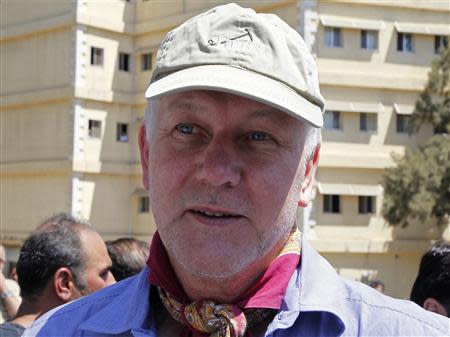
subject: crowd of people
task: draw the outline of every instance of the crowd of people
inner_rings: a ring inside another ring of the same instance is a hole
[[[6,278],[0,272],[0,286],[2,317],[0,332],[0,337],[20,337],[24,331],[36,318],[57,307],[103,288],[123,279],[137,274],[144,268],[148,255],[148,243],[132,238],[122,238],[112,241],[105,242],[89,223],[75,218],[69,214],[61,213],[47,219],[36,228],[23,243],[16,266],[17,281]],[[4,247],[0,245],[0,261],[2,269],[6,261]]]
[[[379,290],[341,277],[298,230],[295,220],[298,207],[307,207],[311,200],[321,144],[321,132],[325,103],[320,90],[316,63],[300,35],[279,17],[230,4],[216,7],[194,17],[168,33],[160,46],[150,82],[145,95],[148,102],[138,139],[140,151],[144,186],[147,190],[157,230],[153,236],[149,252],[140,243],[125,239],[104,243],[91,226],[67,215],[56,216],[40,225],[24,243],[17,264],[17,273],[22,299],[17,315],[11,311],[15,303],[12,289],[2,288],[2,302],[10,320],[1,326],[4,336],[17,336],[24,327],[23,336],[84,336],[97,337],[128,336],[188,337],[400,336],[448,336],[450,326],[448,312],[450,281],[448,243],[438,243],[424,257],[410,298],[420,305],[381,294],[382,286],[373,284]]]

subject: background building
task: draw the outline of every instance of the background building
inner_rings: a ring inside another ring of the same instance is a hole
[[[21,242],[38,222],[52,213],[65,211],[90,220],[106,240],[129,234],[148,241],[154,230],[148,199],[142,187],[137,141],[137,134],[146,103],[143,94],[149,81],[158,46],[166,32],[194,15],[225,1],[179,1],[113,0],[103,1],[35,0],[32,5],[24,1],[4,0],[1,5],[1,239],[13,260]],[[380,278],[387,284],[387,293],[406,298],[416,273],[420,256],[432,240],[449,235],[448,230],[420,224],[403,229],[387,225],[380,215],[383,192],[379,181],[384,168],[393,164],[391,153],[403,154],[406,146],[414,147],[425,141],[433,132],[426,128],[412,138],[406,134],[405,126],[419,92],[424,87],[431,62],[450,34],[448,1],[239,1],[240,5],[253,7],[256,11],[276,13],[302,34],[318,62],[322,90],[327,102],[323,145],[317,182],[316,197],[313,206],[299,214],[304,230],[314,244],[345,277],[365,280]]]

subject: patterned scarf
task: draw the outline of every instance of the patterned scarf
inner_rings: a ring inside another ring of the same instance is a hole
[[[185,293],[172,268],[166,250],[157,231],[154,235],[151,246],[149,259],[147,263],[150,269],[149,278],[150,283],[157,286],[160,298],[165,307],[172,317],[186,327],[179,337],[245,337],[249,329],[266,320],[273,317],[280,308],[289,281],[300,260],[300,242],[298,228],[294,227],[285,246],[281,252],[262,275],[250,288],[240,295],[238,301],[233,304],[217,304],[213,301],[205,300],[192,302]]]

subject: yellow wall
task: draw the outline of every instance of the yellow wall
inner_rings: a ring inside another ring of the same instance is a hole
[[[150,237],[154,230],[150,213],[138,214],[138,198],[135,194],[136,189],[140,188],[141,180],[133,176],[119,175],[93,174],[84,174],[81,178],[83,205],[81,216],[90,220],[96,229],[103,235],[110,238],[136,234],[142,236]],[[140,223],[143,221],[147,224],[144,228]]]
[[[59,103],[36,105],[29,105],[21,108],[13,109],[2,109],[1,114],[1,119],[2,163],[15,162],[21,162],[41,160],[67,160],[71,154],[72,148],[72,127],[73,123],[72,108],[70,102],[61,102]]]
[[[47,217],[58,212],[71,212],[71,183],[70,176],[60,173],[50,173],[52,174],[8,175],[2,175],[1,192],[2,207],[1,216],[2,235],[3,239],[10,237],[24,239],[32,229]]]
[[[74,12],[74,6],[72,1],[68,0],[60,0],[56,1],[46,0],[33,0],[33,6],[29,6],[31,4],[25,1],[5,0],[1,2],[4,9],[1,14],[2,24],[6,30],[11,30],[18,27],[19,25],[37,23],[35,22],[57,17]]]
[[[26,39],[21,39],[6,41],[2,43],[2,95],[12,95],[30,91],[45,90],[68,86],[72,84],[71,72],[73,59],[72,33],[70,29],[64,29],[58,31],[37,35],[33,35]]]
[[[417,252],[413,253],[398,253],[368,254],[326,253],[322,254],[334,267],[344,277],[354,280],[362,280],[366,282],[373,280],[381,280],[386,286],[386,294],[392,296],[405,299],[409,299],[410,291],[417,275],[421,254]]]

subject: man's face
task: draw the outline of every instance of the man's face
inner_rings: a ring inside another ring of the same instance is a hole
[[[153,119],[153,124],[148,146],[148,182],[152,209],[159,233],[170,257],[194,275],[210,277],[229,277],[241,271],[253,262],[265,258],[282,241],[286,239],[293,225],[303,180],[302,158],[306,128],[299,120],[266,105],[234,95],[207,91],[192,91],[163,97]]]
[[[98,233],[90,230],[82,230],[80,234],[80,238],[85,259],[84,282],[87,288],[83,291],[83,295],[85,295],[115,283],[115,279],[110,270],[112,266],[112,262],[108,254],[106,246],[104,242]]]

